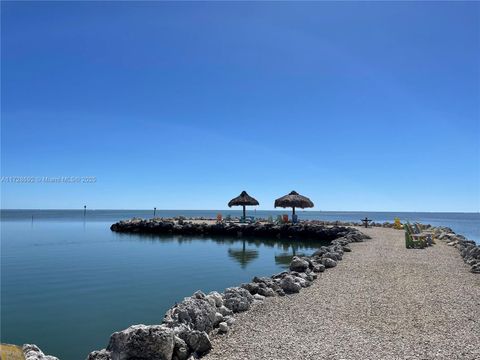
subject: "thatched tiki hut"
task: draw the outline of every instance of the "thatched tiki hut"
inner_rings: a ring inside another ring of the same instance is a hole
[[[308,198],[304,196],[300,195],[295,191],[292,191],[291,193],[275,200],[274,207],[280,207],[284,208],[291,207],[292,209],[292,215],[295,215],[295,208],[301,208],[301,209],[314,207],[313,202]]]
[[[241,191],[243,192],[237,197],[231,200],[228,204],[229,207],[236,206],[243,206],[243,217],[245,220],[246,214],[246,206],[254,206],[259,205],[259,202],[254,198],[248,195],[249,194],[245,191]]]

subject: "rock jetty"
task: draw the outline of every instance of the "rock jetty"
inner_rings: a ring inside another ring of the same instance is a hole
[[[474,241],[466,239],[463,235],[456,234],[453,230],[447,227],[433,227],[434,234],[434,238],[443,241],[447,243],[447,245],[456,247],[459,251],[465,263],[471,266],[470,271],[474,273],[480,274],[480,246],[475,243]]]
[[[156,219],[134,219],[117,222],[111,226],[111,231],[126,233],[163,234],[188,235],[227,236],[237,237],[278,238],[287,238],[291,237],[329,241],[333,240],[346,235],[353,230],[343,226],[335,226],[331,227],[312,222],[303,222],[295,224],[286,224],[278,225],[271,223],[264,223],[242,224],[231,222],[216,222],[212,223],[179,221],[158,218]]]

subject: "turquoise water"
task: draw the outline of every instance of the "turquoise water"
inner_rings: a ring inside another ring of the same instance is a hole
[[[294,253],[310,253],[322,244],[259,239],[240,240],[235,238],[164,237],[114,233],[109,230],[110,224],[120,219],[152,216],[152,211],[88,211],[85,219],[82,211],[3,210],[1,220],[1,341],[16,344],[35,343],[45,351],[66,360],[84,359],[89,351],[106,347],[110,333],[138,323],[160,323],[166,310],[176,302],[200,289],[206,291],[219,290],[248,281],[255,275],[269,275],[285,269]],[[356,221],[366,216],[377,221],[392,221],[395,216],[408,220],[448,226],[472,239],[480,240],[480,214],[388,213],[371,213],[317,212],[299,212],[299,218],[309,219]],[[239,211],[157,211],[158,216],[198,216],[213,217],[218,213],[240,215]],[[282,212],[256,211],[257,216],[274,216]]]

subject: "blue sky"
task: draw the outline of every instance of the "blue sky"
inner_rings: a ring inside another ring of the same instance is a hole
[[[229,200],[245,189],[260,201],[260,209],[272,209],[274,199],[294,189],[315,201],[315,210],[480,211],[480,73],[480,2],[274,3],[236,3],[20,2],[2,2],[1,55],[1,176],[96,176],[95,184],[2,183],[2,208],[67,208],[142,209],[155,207],[165,209],[223,209]]]

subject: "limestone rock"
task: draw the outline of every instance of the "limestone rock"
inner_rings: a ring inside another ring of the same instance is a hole
[[[212,347],[208,334],[204,331],[192,330],[194,331],[186,331],[179,334],[180,338],[185,341],[191,351],[197,353],[198,355],[202,355],[208,352]]]
[[[39,347],[33,344],[24,344],[22,348],[26,360],[57,360],[59,359],[53,356],[47,355],[46,355],[41,351]]]
[[[315,273],[324,272],[325,270],[325,266],[322,264],[315,264],[313,270]]]
[[[88,360],[111,360],[111,356],[110,352],[105,349],[100,350],[91,352],[88,356],[87,359]]]
[[[112,360],[128,360],[132,359],[155,360],[171,360],[174,348],[174,334],[173,330],[163,325],[153,325],[147,326],[142,324],[132,326],[122,331],[113,333],[111,336],[110,341],[106,350],[110,352]]]
[[[233,314],[233,311],[228,308],[225,306],[221,306],[221,307],[217,309],[219,313],[225,317],[226,316],[228,316]]]
[[[288,294],[298,293],[301,289],[301,285],[296,282],[295,281],[293,277],[289,275],[286,275],[280,282],[280,286],[285,293]]]
[[[293,271],[303,272],[307,270],[309,268],[309,264],[307,261],[296,256],[294,256],[291,262],[290,266],[290,270]]]
[[[247,283],[241,284],[241,287],[245,289],[251,293],[252,295],[256,294],[259,288],[259,287],[258,283],[253,282],[251,283]]]
[[[228,326],[226,322],[223,322],[219,324],[219,332],[222,333],[227,333],[229,329]]]
[[[224,302],[225,306],[234,312],[238,312],[247,311],[250,307],[250,305],[253,301],[253,297],[250,292],[243,288],[239,287],[230,287],[232,288],[227,288],[224,294]]]
[[[216,315],[217,311],[221,313],[221,311],[214,306],[205,298],[191,297],[183,299],[183,301],[167,311],[164,322],[170,326],[174,326],[180,324],[185,324],[196,330],[210,332],[214,328],[216,320]]]
[[[267,287],[263,288],[259,288],[257,294],[255,295],[259,295],[263,297],[272,297],[276,295],[275,291],[271,288]]]
[[[254,300],[256,300],[263,301],[265,298],[266,297],[259,294],[255,294],[254,296]]]
[[[172,360],[187,360],[190,354],[187,343],[176,335],[174,338],[174,348]]]
[[[214,301],[214,305],[217,307],[221,307],[223,304],[223,300],[221,294],[215,291],[212,292],[210,292],[206,297],[208,301],[210,299]]]
[[[322,259],[322,263],[325,267],[326,268],[332,268],[336,266],[337,264],[338,263],[334,260],[330,258],[324,258]]]

